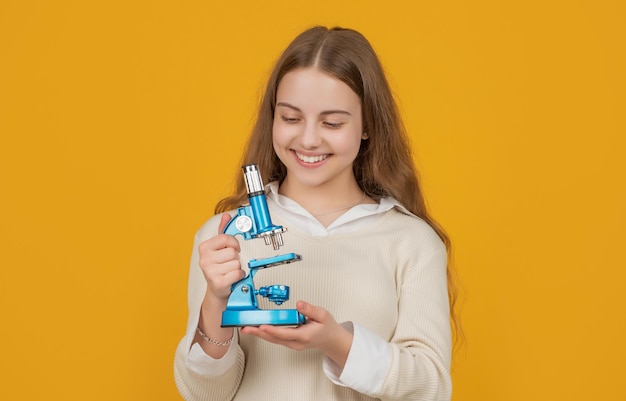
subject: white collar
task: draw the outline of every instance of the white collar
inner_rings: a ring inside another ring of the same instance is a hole
[[[383,197],[378,204],[360,204],[353,207],[344,213],[327,227],[324,227],[313,215],[292,199],[278,193],[278,182],[274,181],[266,185],[265,190],[269,205],[274,206],[272,213],[277,213],[291,225],[314,236],[324,236],[332,234],[350,232],[355,231],[375,221],[380,215],[394,208],[404,214],[413,215],[393,197]]]

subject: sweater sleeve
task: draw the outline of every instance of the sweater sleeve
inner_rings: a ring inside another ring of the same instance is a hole
[[[342,370],[327,357],[323,358],[323,370],[327,377],[334,383],[341,386],[349,387],[359,392],[366,394],[371,394],[379,391],[389,367],[390,355],[390,346],[388,342],[374,333],[359,325],[352,322],[346,322],[341,325],[353,334],[353,342],[344,367]]]
[[[244,355],[242,349],[238,347],[236,351],[237,353],[236,363],[219,376],[207,376],[199,374],[188,367],[186,362],[189,351],[186,347],[186,341],[182,340],[179,344],[176,352],[174,368],[174,376],[177,388],[184,400],[189,401],[211,400],[220,401],[225,401],[232,400],[238,389],[238,385],[243,375],[244,361]]]
[[[176,385],[182,397],[187,401],[206,400],[227,401],[232,399],[237,391],[243,375],[245,360],[244,354],[238,343],[233,342],[226,358],[209,361],[199,361],[197,357],[189,358],[192,351],[192,343],[199,320],[201,306],[205,295],[207,285],[199,266],[199,244],[210,237],[212,233],[216,233],[218,221],[215,217],[210,220],[199,230],[195,236],[190,265],[188,287],[188,318],[186,334],[180,342],[175,353],[174,374]]]
[[[450,374],[451,352],[450,313],[447,286],[447,253],[445,247],[433,231],[430,235],[416,240],[422,243],[412,249],[422,249],[411,254],[399,269],[398,284],[398,310],[399,316],[396,329],[391,341],[391,358],[390,367],[379,394],[369,394],[385,401],[397,400],[446,401],[451,400],[452,386]]]

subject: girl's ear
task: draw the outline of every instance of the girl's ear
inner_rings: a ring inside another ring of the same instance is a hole
[[[363,132],[362,136],[362,140],[367,140],[369,138],[369,134],[367,132]]]

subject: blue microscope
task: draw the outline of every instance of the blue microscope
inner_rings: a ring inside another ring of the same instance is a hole
[[[289,287],[284,285],[272,285],[256,289],[254,285],[253,279],[258,270],[302,260],[302,256],[293,253],[288,253],[267,258],[259,259],[252,259],[248,262],[249,274],[241,280],[233,284],[226,308],[222,315],[222,327],[235,327],[267,325],[284,325],[297,326],[305,323],[305,317],[295,309],[279,309],[263,310],[258,307],[257,296],[267,297],[270,302],[280,305],[289,299]],[[273,250],[278,250],[283,244],[282,233],[286,231],[285,227],[273,225],[269,212],[262,179],[257,164],[243,166],[243,172],[249,199],[249,205],[238,208],[237,213],[225,226],[223,233],[231,235],[242,235],[245,241],[256,238],[264,238],[266,245],[273,245]]]

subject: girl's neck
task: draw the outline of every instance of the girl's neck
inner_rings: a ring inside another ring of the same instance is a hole
[[[279,193],[292,199],[304,208],[326,227],[347,211],[358,204],[376,202],[366,196],[355,181],[338,185],[305,186],[298,183],[291,182],[286,178],[279,188]]]

